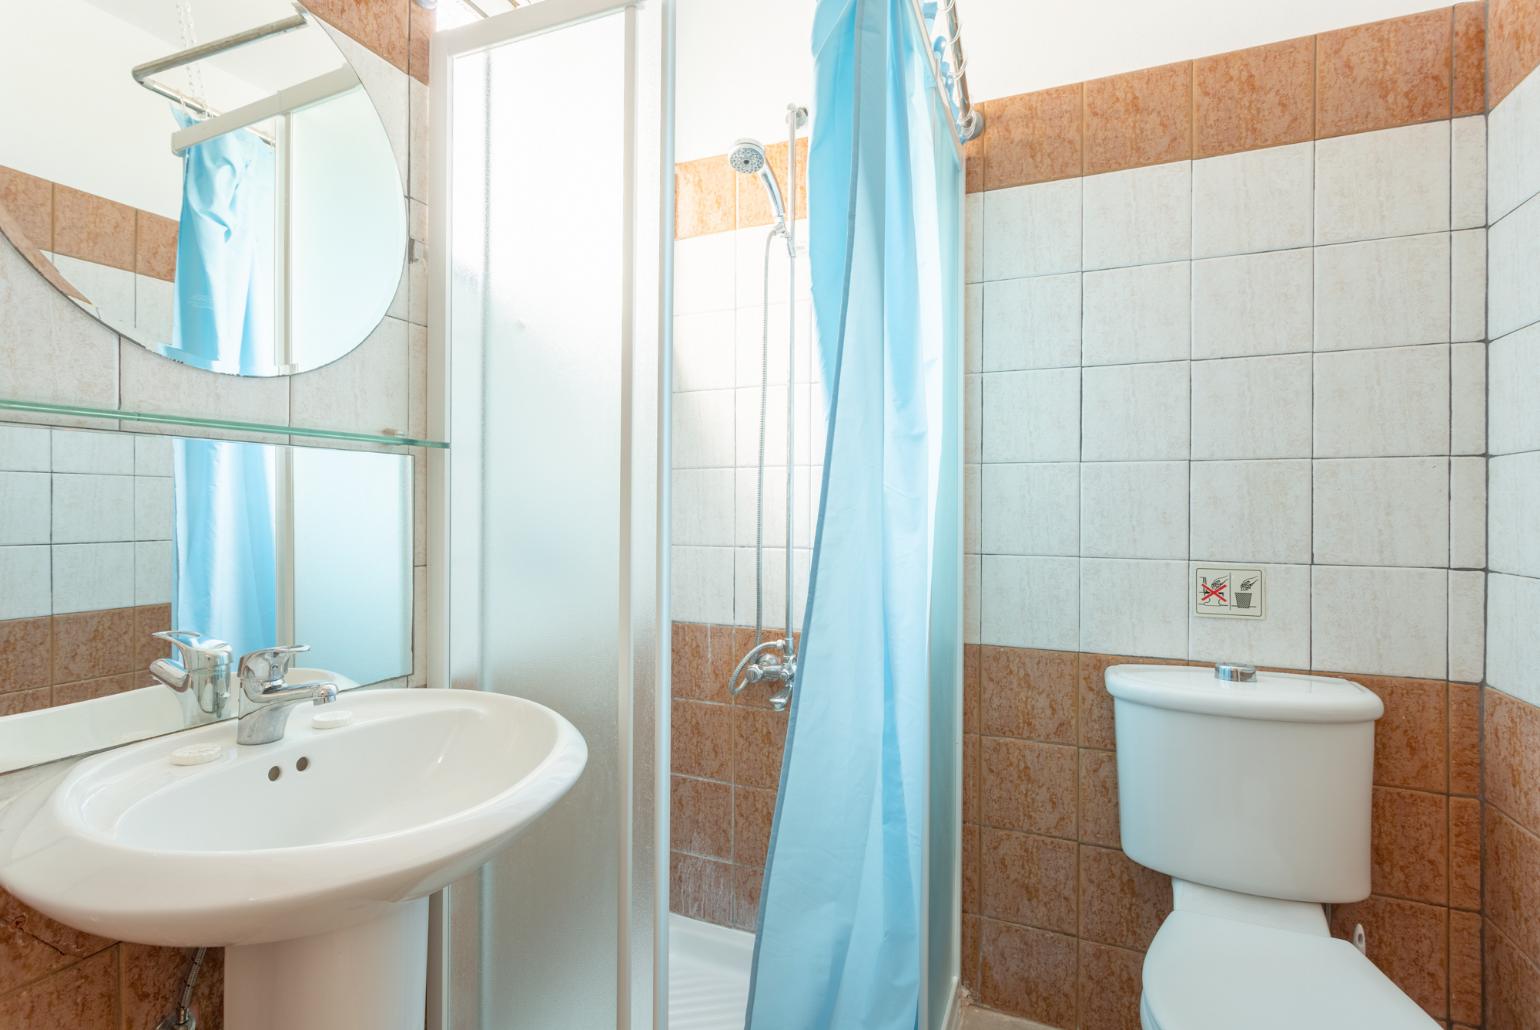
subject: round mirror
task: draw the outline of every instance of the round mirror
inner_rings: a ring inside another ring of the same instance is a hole
[[[353,69],[322,26],[300,6],[283,0],[50,0],[11,6],[0,62],[0,230],[57,287],[110,328],[167,357],[211,371],[268,377],[315,369],[347,354],[377,326],[396,296],[406,255],[408,220],[400,169],[384,125]]]

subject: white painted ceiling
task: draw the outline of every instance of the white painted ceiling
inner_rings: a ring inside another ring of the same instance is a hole
[[[957,0],[973,97],[988,99],[1231,50],[1443,6],[1427,0],[1017,0]],[[681,161],[725,152],[737,136],[782,137],[785,104],[794,99],[806,104],[811,94],[812,59],[809,44],[815,0],[679,0],[678,33],[676,155]]]

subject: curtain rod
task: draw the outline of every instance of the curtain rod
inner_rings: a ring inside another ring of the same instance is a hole
[[[957,11],[957,0],[911,0],[911,7],[936,56],[938,81],[947,95],[959,142],[965,143],[979,136],[984,131],[984,115],[973,106],[967,80],[966,68],[967,64],[961,41],[961,33]],[[933,13],[927,17],[926,8],[932,9]]]
[[[296,13],[285,18],[186,49],[156,60],[141,64],[133,68],[132,76],[142,86],[152,76],[209,58],[252,43],[301,28],[308,24],[308,17],[303,7],[295,4]]]

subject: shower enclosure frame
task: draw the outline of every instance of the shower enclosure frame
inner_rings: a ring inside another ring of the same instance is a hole
[[[483,368],[455,333],[453,249],[454,77],[456,59],[616,16],[624,21],[623,132],[611,144],[621,156],[623,200],[620,340],[617,456],[619,506],[613,514],[619,558],[613,648],[619,659],[611,697],[617,718],[613,778],[605,787],[617,798],[607,833],[615,851],[614,906],[613,953],[594,959],[613,975],[614,1027],[641,1030],[666,1026],[669,682],[668,539],[672,313],[674,0],[546,0],[433,35],[430,47],[431,89],[428,382],[428,432],[452,446],[428,455],[429,686],[486,690],[481,681],[483,511]],[[484,967],[489,935],[498,930],[487,917],[490,881],[499,874],[495,862],[435,897],[430,915],[429,1030],[494,1030],[495,1014],[485,1010],[493,974]],[[527,870],[530,889],[538,890],[542,875],[559,877],[560,840],[544,851],[546,867]],[[533,838],[553,826],[548,815],[525,835]],[[548,100],[531,96],[530,101],[550,116]],[[588,776],[596,775],[592,744]]]

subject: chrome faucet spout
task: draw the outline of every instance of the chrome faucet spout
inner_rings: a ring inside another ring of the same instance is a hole
[[[240,691],[237,744],[254,745],[275,742],[283,737],[291,707],[304,700],[311,700],[316,706],[331,703],[337,699],[338,693],[335,683],[318,681],[291,684],[284,680],[296,656],[309,650],[309,645],[288,645],[262,649],[243,656],[239,664]]]

